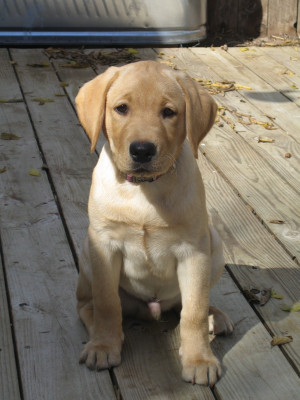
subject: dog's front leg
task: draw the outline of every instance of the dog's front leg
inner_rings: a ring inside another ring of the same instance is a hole
[[[219,362],[212,352],[209,342],[208,317],[209,303],[210,273],[211,273],[209,251],[205,252],[196,252],[178,263],[178,276],[182,299],[182,306],[180,326],[181,345],[180,352],[183,369],[182,376],[185,381],[200,384],[213,386],[221,375],[221,368]]]
[[[121,361],[121,350],[123,338],[122,327],[122,317],[120,300],[118,292],[121,264],[122,261],[121,254],[113,252],[111,248],[102,244],[96,231],[90,227],[89,230],[89,250],[92,273],[92,280],[91,284],[93,311],[93,324],[90,330],[90,341],[85,345],[80,358],[80,362],[86,364],[88,368],[100,370],[119,365]]]

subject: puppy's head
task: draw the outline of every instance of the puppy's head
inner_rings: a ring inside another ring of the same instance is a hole
[[[76,98],[76,103],[79,119],[91,140],[91,151],[94,151],[101,129],[102,129],[109,142],[116,166],[123,174],[130,174],[134,176],[155,177],[168,171],[176,161],[186,136],[188,137],[193,153],[196,158],[199,144],[214,123],[217,108],[215,103],[209,95],[198,88],[194,81],[184,73],[172,70],[167,67],[152,61],[142,61],[118,68],[112,66],[105,72],[83,86]]]

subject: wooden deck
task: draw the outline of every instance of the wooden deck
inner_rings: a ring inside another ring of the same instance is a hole
[[[89,142],[78,122],[74,107],[74,98],[83,82],[87,81],[108,67],[98,64],[92,68],[73,68],[61,67],[68,61],[60,59],[48,59],[41,49],[0,49],[0,134],[9,133],[19,136],[18,140],[0,140],[0,198],[1,246],[0,273],[0,398],[4,400],[46,400],[144,399],[293,400],[300,399],[299,371],[300,367],[300,313],[282,310],[299,302],[300,292],[300,109],[300,49],[295,47],[275,48],[250,48],[220,49],[205,48],[165,49],[140,49],[136,56],[142,59],[156,59],[186,71],[211,91],[217,92],[214,96],[220,107],[217,122],[200,147],[199,166],[206,186],[208,209],[213,223],[223,238],[227,266],[226,271],[212,294],[212,304],[219,305],[230,315],[235,324],[235,332],[229,337],[212,337],[212,349],[222,361],[224,374],[213,390],[182,382],[178,356],[179,340],[177,320],[173,314],[166,315],[163,321],[151,324],[132,320],[125,322],[125,340],[122,365],[112,371],[91,372],[77,362],[87,335],[77,316],[75,298],[78,256],[87,227],[87,202],[92,171],[98,156],[89,152]],[[271,289],[283,298],[272,298],[263,306],[250,301],[245,290],[256,292]],[[272,336],[292,336],[293,342],[280,346],[271,346]],[[41,176],[29,175],[31,169],[39,171]],[[28,64],[50,63],[42,68]]]

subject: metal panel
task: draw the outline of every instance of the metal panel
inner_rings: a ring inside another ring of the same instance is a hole
[[[106,44],[110,45],[117,44],[159,44],[184,43],[199,40],[205,36],[206,8],[206,0],[0,0],[0,43],[5,44],[60,44],[73,42],[77,44]]]

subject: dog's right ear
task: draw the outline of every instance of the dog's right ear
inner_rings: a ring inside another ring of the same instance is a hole
[[[110,67],[105,72],[82,86],[75,100],[79,120],[91,140],[91,152],[94,151],[101,131],[104,119],[107,93],[110,87],[117,77],[119,68],[115,67]]]

